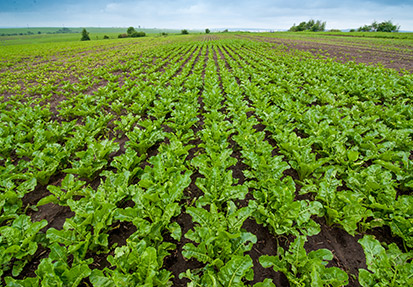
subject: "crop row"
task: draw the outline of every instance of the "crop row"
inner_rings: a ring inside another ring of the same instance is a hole
[[[19,89],[1,82],[0,173],[0,259],[2,282],[9,286],[77,286],[83,284],[98,286],[166,286],[186,282],[195,286],[274,286],[271,277],[259,282],[253,279],[257,264],[283,274],[291,286],[343,286],[355,275],[362,286],[373,286],[375,281],[396,286],[412,285],[412,207],[412,96],[413,78],[381,68],[359,66],[353,63],[344,65],[263,43],[233,39],[214,39],[207,41],[195,38],[168,43],[165,39],[143,41],[141,45],[94,47],[91,52],[83,47],[59,51],[57,62],[63,62],[70,55],[86,56],[89,61],[75,60],[75,83],[67,83],[68,67],[56,69],[54,80],[42,85],[26,86],[34,79],[45,79],[51,68],[48,58],[43,68],[25,75],[23,70],[3,70],[2,75],[12,83],[23,82]],[[319,218],[324,218],[328,225],[339,226],[352,235],[365,235],[359,241],[365,252],[367,269],[360,268],[359,274],[349,274],[337,267],[325,267],[333,258],[333,252],[327,249],[307,250],[303,247],[308,238],[320,232]],[[250,254],[258,237],[244,228],[248,219],[263,227],[274,236],[275,254],[263,255],[254,263]],[[46,220],[33,220],[43,207],[69,209],[74,214],[61,226],[52,225]],[[386,244],[369,235],[371,230],[386,227],[402,244]],[[176,251],[192,265],[177,275],[167,263]],[[112,235],[120,226],[130,226],[130,232],[119,242],[115,242]],[[28,196],[48,190],[40,200],[27,203]],[[94,69],[89,68],[99,54],[107,55]],[[185,225],[180,219],[190,215],[191,225]],[[34,272],[29,277],[25,274],[30,266]],[[287,238],[287,244],[276,244],[282,238]]]

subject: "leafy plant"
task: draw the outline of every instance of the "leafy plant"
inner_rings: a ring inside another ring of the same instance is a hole
[[[119,145],[115,142],[109,140],[105,140],[98,142],[92,140],[89,141],[87,150],[85,151],[76,152],[76,157],[80,160],[72,162],[72,168],[65,169],[63,172],[77,174],[82,177],[91,179],[96,176],[99,171],[108,164],[107,160],[110,153],[117,151],[119,149]]]
[[[53,203],[58,204],[63,206],[67,206],[67,200],[71,199],[77,195],[84,195],[82,188],[85,183],[84,181],[76,180],[73,174],[67,174],[63,180],[60,187],[55,186],[50,184],[47,188],[52,194],[41,199],[37,204],[37,206],[41,206],[49,203]]]
[[[413,255],[411,251],[407,253],[402,253],[395,243],[390,244],[386,250],[379,241],[370,235],[366,235],[358,241],[363,248],[366,256],[366,262],[368,270],[363,269],[359,269],[359,281],[362,286],[409,286],[413,284],[413,262],[412,264]]]
[[[32,161],[33,171],[33,175],[37,180],[39,184],[46,185],[49,181],[50,177],[57,171],[59,167],[63,166],[65,162],[71,154],[60,145],[56,143],[54,144],[47,144],[45,148],[41,151],[39,150],[34,152],[33,155],[34,157]]]
[[[65,247],[61,246],[57,243],[54,243],[49,247],[51,251],[48,258],[42,259],[39,265],[37,270],[35,272],[41,282],[42,286],[78,286],[84,278],[86,278],[92,273],[88,265],[94,261],[91,258],[87,260],[79,262],[74,262],[71,267],[68,263],[68,256],[67,251]]]
[[[0,271],[0,275],[2,275],[4,271],[8,270],[12,267],[12,275],[16,277],[20,274],[24,267],[30,260],[31,256],[34,255],[38,248],[38,244],[42,239],[39,231],[47,225],[47,221],[43,220],[38,222],[32,222],[29,216],[23,214],[17,217],[10,226],[4,226],[0,227],[0,263],[1,267]],[[11,259],[13,258],[17,259],[13,262]]]
[[[206,177],[204,178],[197,178],[196,185],[205,193],[197,201],[197,205],[202,206],[212,202],[220,206],[229,200],[240,199],[244,199],[248,191],[247,186],[241,185],[235,185],[236,183],[232,176],[232,171],[227,170],[229,167],[235,165],[237,160],[229,155],[232,155],[232,150],[227,149],[219,153],[212,153],[208,156],[204,154],[197,157],[192,160],[193,165],[199,168],[199,172]]]
[[[153,247],[144,240],[139,241],[129,241],[127,245],[115,249],[115,256],[109,255],[108,260],[115,269],[106,268],[103,270],[94,269],[90,276],[90,280],[93,286],[116,286],[120,284],[124,286],[173,286],[170,281],[171,273],[165,269],[161,269],[165,255],[168,255],[168,251],[174,248],[173,244],[164,242],[157,248]]]
[[[275,234],[279,235],[284,234],[292,234],[297,236],[301,233],[309,236],[317,234],[320,230],[319,225],[311,219],[312,215],[322,216],[323,212],[321,203],[317,201],[299,200],[295,200],[295,184],[291,177],[287,177],[281,181],[277,180],[267,183],[268,187],[255,190],[253,194],[257,204],[257,209],[254,216],[258,223],[265,226],[269,226],[271,231]]]
[[[360,223],[364,223],[369,218],[373,217],[373,213],[362,204],[364,197],[362,193],[356,191],[346,190],[338,191],[338,187],[342,186],[341,181],[337,179],[337,169],[333,168],[329,168],[326,172],[323,178],[316,184],[307,185],[302,188],[300,192],[302,194],[309,192],[316,192],[316,197],[314,198],[323,204],[326,221],[328,225],[338,224],[342,226],[349,234],[354,235],[358,228]]]
[[[198,284],[201,286],[222,286],[243,286],[241,282],[244,277],[248,280],[252,280],[253,276],[252,265],[252,259],[248,256],[244,256],[244,253],[251,250],[252,246],[256,241],[256,236],[241,229],[243,223],[252,213],[254,209],[253,205],[238,209],[232,201],[229,200],[227,214],[219,212],[216,205],[212,202],[209,212],[203,208],[199,207],[188,207],[187,211],[192,217],[197,224],[193,230],[189,230],[184,236],[197,244],[190,243],[184,245],[182,254],[186,259],[194,258],[203,263],[207,264],[203,269],[193,271],[188,270],[180,275],[180,278],[186,277],[190,279],[193,284]]]
[[[130,176],[133,177],[137,175],[142,170],[139,166],[139,165],[143,160],[145,156],[144,155],[140,156],[130,147],[128,147],[125,152],[125,153],[114,158],[110,165],[115,168],[116,168],[118,172],[126,171],[130,171]]]
[[[139,152],[139,155],[144,155],[148,149],[165,138],[165,134],[158,123],[152,121],[148,119],[139,123],[139,125],[143,127],[143,129],[136,127],[130,132],[126,134],[130,140],[127,145],[133,148]]]
[[[348,275],[342,270],[336,267],[325,268],[327,261],[333,259],[333,254],[328,249],[320,249],[312,251],[307,254],[304,248],[304,244],[306,240],[306,236],[298,236],[290,245],[288,251],[279,246],[277,251],[278,255],[274,256],[263,255],[259,259],[260,264],[265,268],[273,267],[274,271],[284,273],[292,286],[334,286],[338,287],[348,284]]]
[[[204,286],[202,287],[215,286],[219,287],[226,286],[246,286],[243,282],[244,279],[249,280],[253,280],[253,273],[250,271],[253,265],[252,260],[249,256],[234,256],[233,258],[220,268],[218,272],[210,268],[205,268],[201,270],[192,271],[187,269],[186,273],[181,273],[179,278],[188,278],[193,286]],[[253,285],[256,286],[261,286],[259,285]]]

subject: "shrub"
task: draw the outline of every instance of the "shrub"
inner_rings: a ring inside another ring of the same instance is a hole
[[[187,29],[183,29],[182,31],[181,29],[181,34],[186,35],[184,34],[189,34],[188,30]]]
[[[209,34],[210,33],[210,29],[208,28],[206,28],[205,31],[206,34]]]
[[[109,36],[105,35],[104,35],[103,39],[109,39]]]
[[[128,36],[128,34],[124,33],[120,34],[119,33],[118,38],[127,38]]]
[[[128,36],[132,37],[145,37],[146,35],[146,33],[144,32],[138,32],[136,31],[134,32]]]

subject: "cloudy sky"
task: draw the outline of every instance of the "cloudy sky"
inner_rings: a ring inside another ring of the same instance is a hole
[[[241,28],[288,29],[292,24],[311,19],[319,19],[327,22],[327,29],[337,29],[356,28],[365,24],[369,24],[375,20],[379,22],[389,20],[401,26],[401,30],[413,31],[413,0],[318,0],[307,1],[291,0],[257,0],[253,1],[239,0],[93,0],[0,0],[0,27],[91,27],[120,27],[137,26],[152,28],[203,29],[207,27],[212,28]]]

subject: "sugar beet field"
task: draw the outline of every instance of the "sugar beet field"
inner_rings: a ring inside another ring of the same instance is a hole
[[[222,34],[156,37],[0,47],[0,286],[253,286],[413,286],[413,196],[413,75],[407,69],[413,66],[413,46],[391,45],[385,39],[378,43],[355,37],[327,37],[319,40],[277,38],[277,34]],[[372,63],[382,59],[383,65]]]

